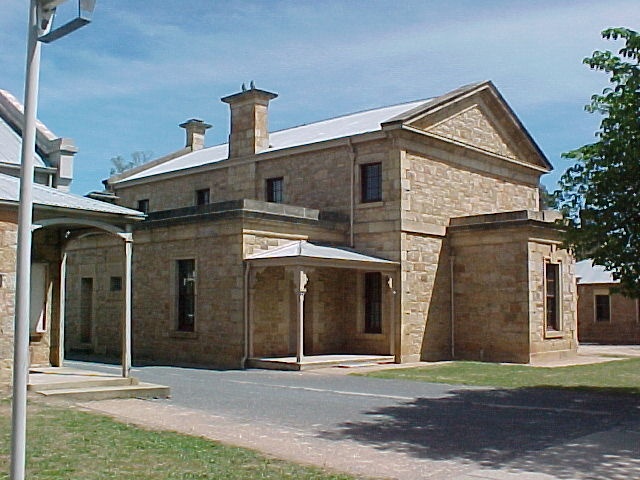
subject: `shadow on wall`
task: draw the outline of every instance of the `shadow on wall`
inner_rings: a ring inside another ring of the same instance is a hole
[[[488,469],[497,468],[525,472],[540,472],[567,479],[581,478],[618,480],[636,478],[640,469],[640,425],[637,414],[640,407],[640,397],[631,395],[606,395],[596,392],[575,391],[568,389],[527,388],[510,390],[474,390],[452,391],[448,398],[420,398],[415,401],[367,412],[372,417],[370,422],[344,423],[339,430],[324,431],[319,436],[333,440],[349,439],[373,446],[381,451],[393,451],[428,460],[463,460],[475,462]],[[609,437],[605,431],[617,428],[634,437],[635,441],[621,442]],[[629,432],[630,420],[634,429]]]
[[[451,291],[450,258],[447,243],[443,242],[438,261],[426,322],[421,351],[421,359],[429,361],[451,360]]]

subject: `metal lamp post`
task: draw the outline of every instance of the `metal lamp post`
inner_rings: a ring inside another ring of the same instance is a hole
[[[33,189],[34,163],[36,128],[36,117],[40,61],[40,42],[49,43],[89,23],[91,14],[95,6],[95,0],[78,0],[79,17],[53,30],[52,23],[57,6],[68,0],[30,0],[24,104],[24,123],[22,131],[20,189],[18,221],[16,278],[13,380],[11,456],[10,480],[25,480],[26,414],[29,357],[30,284],[31,268]]]

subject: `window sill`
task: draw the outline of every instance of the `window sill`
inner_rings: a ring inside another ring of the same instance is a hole
[[[547,339],[555,339],[562,338],[565,336],[565,332],[561,331],[551,330],[546,330],[545,333],[544,338]]]
[[[197,339],[198,337],[198,333],[194,331],[193,332],[189,331],[182,331],[177,330],[170,332],[169,336],[172,338],[181,339]]]
[[[372,208],[385,206],[383,201],[376,201],[374,202],[362,202],[356,205],[356,208],[359,209]]]

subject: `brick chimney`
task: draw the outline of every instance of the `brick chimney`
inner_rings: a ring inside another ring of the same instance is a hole
[[[204,148],[206,130],[212,127],[210,125],[205,123],[199,119],[190,119],[180,125],[178,125],[186,130],[186,148],[189,148],[193,151],[200,150]]]
[[[241,157],[258,153],[265,150],[269,147],[268,115],[268,107],[269,101],[277,97],[277,94],[255,88],[252,81],[250,89],[246,90],[244,86],[242,92],[222,98],[221,101],[230,105],[231,115],[231,125],[229,139],[229,158]]]

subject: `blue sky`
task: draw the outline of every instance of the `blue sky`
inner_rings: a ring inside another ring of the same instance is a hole
[[[270,129],[276,130],[361,110],[439,95],[467,83],[488,79],[493,81],[557,170],[542,181],[551,188],[568,163],[560,158],[561,153],[592,141],[600,119],[582,109],[592,95],[607,86],[606,75],[588,70],[580,61],[597,49],[619,49],[619,43],[601,40],[599,31],[612,25],[640,29],[640,9],[636,0],[534,0],[386,0],[245,1],[189,0],[98,0],[92,24],[57,42],[43,46],[38,117],[58,135],[73,138],[80,150],[76,158],[73,191],[80,194],[100,188],[110,169],[110,157],[148,150],[159,156],[184,146],[184,131],[177,125],[190,117],[200,118],[215,126],[207,132],[207,146],[226,142],[229,126],[228,107],[218,99],[239,91],[241,83],[254,80],[257,87],[280,94],[270,107]],[[0,87],[23,99],[28,0],[2,0],[0,11]]]

